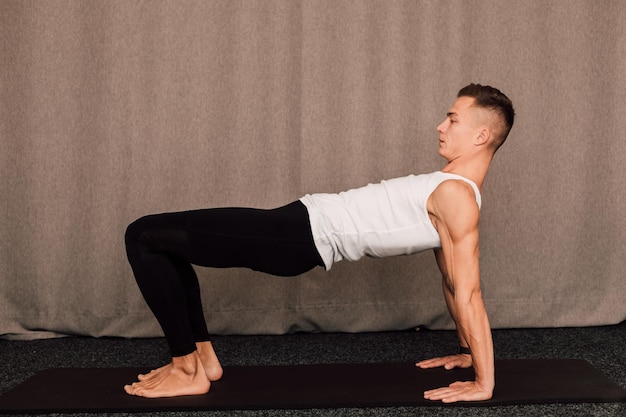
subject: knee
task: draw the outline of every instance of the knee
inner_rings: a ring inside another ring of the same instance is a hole
[[[126,247],[132,246],[136,245],[142,241],[142,236],[144,236],[146,231],[147,231],[151,228],[150,223],[150,216],[145,216],[136,220],[128,225],[126,229],[125,235],[125,239]]]

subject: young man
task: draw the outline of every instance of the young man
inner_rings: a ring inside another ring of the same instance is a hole
[[[312,194],[281,208],[270,210],[239,208],[208,209],[143,217],[129,226],[125,236],[128,258],[144,298],[162,327],[172,355],[171,363],[140,377],[139,381],[124,387],[128,394],[149,397],[163,397],[204,394],[209,391],[211,382],[221,379],[222,368],[212,346],[204,319],[198,281],[191,264],[212,267],[242,267],[282,276],[299,275],[319,265],[329,270],[333,263],[343,259],[357,260],[364,256],[381,257],[415,253],[433,248],[442,275],[444,296],[457,328],[460,349],[458,354],[419,362],[418,367],[474,367],[476,378],[425,392],[425,398],[447,402],[485,400],[491,398],[495,384],[493,347],[490,328],[480,289],[478,228],[481,190],[492,158],[507,136],[514,122],[514,111],[510,100],[496,88],[471,83],[459,91],[458,97],[439,126],[439,153],[448,162],[440,172],[398,178],[337,194]]]

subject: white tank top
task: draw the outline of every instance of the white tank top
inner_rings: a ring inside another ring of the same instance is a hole
[[[481,207],[481,195],[475,183],[464,177],[454,174],[438,171],[429,174],[415,175],[393,179],[336,194],[308,194],[300,199],[307,208],[309,214],[314,241],[328,271],[332,264],[343,259],[354,261],[366,256],[373,257],[383,257],[412,254],[441,246],[439,236],[430,219],[427,209],[427,201],[434,190],[445,180],[461,180],[471,185],[475,192],[477,205]]]

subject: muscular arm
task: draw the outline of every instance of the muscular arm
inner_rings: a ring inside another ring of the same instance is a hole
[[[452,385],[425,392],[425,398],[447,402],[479,400],[485,400],[491,398],[495,383],[493,349],[490,326],[482,298],[480,285],[478,234],[479,210],[476,203],[473,190],[466,184],[459,181],[446,181],[439,186],[432,195],[428,206],[431,218],[440,236],[442,248],[435,251],[437,262],[442,273],[443,290],[447,305],[456,325],[460,343],[464,346],[468,346],[472,351],[471,358],[467,355],[455,355],[423,361],[416,365],[424,368],[440,366],[445,366],[447,370],[456,367],[468,367],[473,365],[476,376],[475,381],[457,382]]]

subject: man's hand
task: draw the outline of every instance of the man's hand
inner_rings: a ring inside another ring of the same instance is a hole
[[[431,368],[439,367],[443,367],[447,370],[450,370],[454,368],[468,368],[473,365],[471,356],[466,354],[458,354],[456,355],[452,355],[424,360],[417,363],[416,362],[416,366],[424,369]]]
[[[424,392],[424,399],[435,400],[440,400],[445,403],[460,401],[478,401],[487,400],[492,397],[492,391],[483,389],[474,381],[459,382],[451,383],[449,386],[431,390]],[[448,370],[456,368],[468,368],[472,366],[472,360],[471,355],[461,354],[434,358],[418,362],[415,366],[425,369],[429,368],[442,367]]]
[[[462,382],[458,381],[451,384],[449,386],[427,391],[424,392],[424,398],[431,400],[440,400],[444,403],[450,403],[458,401],[482,401],[491,399],[492,395],[492,391],[483,389],[474,381],[468,381]]]

